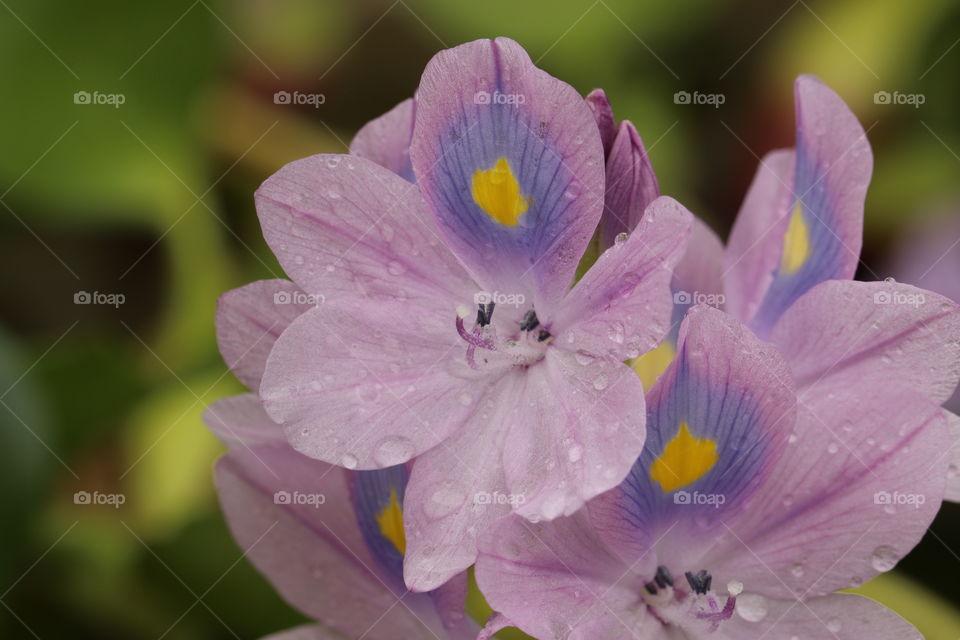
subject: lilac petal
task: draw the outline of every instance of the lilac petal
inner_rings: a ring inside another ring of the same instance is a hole
[[[614,114],[609,100],[603,89],[598,88],[590,92],[585,99],[594,116],[599,132],[605,155],[609,155],[615,139],[617,135],[617,126]]]
[[[276,339],[294,319],[315,305],[316,300],[307,296],[292,282],[277,279],[257,281],[223,294],[218,302],[216,320],[218,345],[224,361],[242,383],[254,391],[258,390],[269,353]]]
[[[633,124],[628,121],[622,121],[607,158],[604,208],[600,230],[600,246],[604,249],[613,245],[617,236],[622,233],[630,233],[636,228],[648,205],[660,196],[660,188],[646,150],[640,137]]]
[[[669,330],[663,341],[656,349],[633,360],[631,365],[640,377],[646,390],[650,390],[675,356],[681,324],[688,310],[696,304],[705,304],[723,309],[724,299],[722,277],[723,246],[716,234],[698,218],[694,217],[688,245],[683,257],[674,270],[670,286],[673,298],[673,304]]]
[[[733,579],[743,582],[745,589],[778,598],[793,598],[794,594],[823,595],[858,584],[891,567],[921,539],[939,508],[943,496],[947,473],[949,440],[941,408],[913,390],[887,385],[848,392],[844,389],[798,395],[797,426],[774,473],[766,478],[751,502],[750,509],[717,528],[718,544],[703,562],[710,567],[718,584]]]
[[[642,383],[632,370],[621,363],[572,353],[550,352],[543,361],[528,370],[519,406],[510,418],[510,428],[503,456],[507,484],[511,494],[522,497],[514,511],[532,520],[549,519],[575,512],[589,499],[618,485],[627,474],[643,447],[646,417]]]
[[[720,309],[724,308],[725,299],[722,280],[723,246],[718,236],[700,218],[694,217],[688,244],[686,251],[674,270],[671,285],[674,305],[669,335],[675,346],[680,324],[690,308],[696,304],[706,304]]]
[[[857,267],[862,241],[863,213],[864,201],[872,170],[872,155],[864,130],[840,97],[820,81],[812,76],[799,76],[795,86],[797,138],[793,180],[785,183],[790,192],[785,206],[781,197],[780,206],[772,215],[775,223],[774,237],[782,239],[776,255],[777,265],[759,308],[750,319],[750,326],[764,337],[784,311],[800,296],[816,284],[827,280],[852,278]]]
[[[384,574],[365,543],[357,522],[345,471],[297,454],[286,445],[258,446],[255,451],[235,449],[217,464],[217,480],[222,508],[234,537],[245,554],[290,604],[306,615],[350,637],[364,636],[383,640],[399,637],[424,638],[442,628],[429,596],[406,595],[392,586],[389,576]],[[279,491],[291,495],[323,496],[322,504],[309,504],[277,497]]]
[[[517,390],[521,384],[520,374],[507,374],[486,392],[476,397],[473,413],[459,431],[446,441],[416,458],[406,493],[405,526],[408,543],[404,566],[404,579],[411,591],[422,592],[436,588],[474,563],[476,556],[476,538],[479,533],[499,518],[510,513],[511,507],[504,477],[501,457],[506,429],[503,425],[504,415],[518,399]]]
[[[945,500],[953,502],[960,502],[960,417],[949,411],[944,410],[944,416],[947,422],[950,442],[950,449],[947,455],[949,463],[947,477],[947,484],[945,492]]]
[[[344,637],[340,634],[327,629],[319,625],[306,625],[271,635],[265,637],[261,640],[344,640]]]
[[[411,154],[417,181],[449,244],[479,284],[487,290],[528,294],[539,314],[549,312],[571,284],[579,260],[597,227],[603,202],[603,151],[596,123],[586,102],[573,88],[535,67],[522,47],[510,39],[475,41],[438,53],[427,66],[416,95],[417,111]],[[494,184],[481,173],[496,170],[498,199],[477,198],[475,186]]]
[[[648,435],[643,451],[623,485],[590,504],[591,514],[607,541],[626,558],[642,557],[654,543],[658,560],[676,572],[703,568],[692,564],[707,549],[712,537],[704,531],[723,532],[723,523],[739,513],[764,480],[774,473],[794,422],[796,401],[786,363],[771,345],[760,340],[732,316],[702,304],[690,310],[681,330],[677,357],[648,395]]]
[[[550,328],[558,337],[557,346],[572,351],[583,351],[622,360],[635,357],[655,347],[667,332],[672,308],[672,299],[669,288],[674,266],[683,254],[690,231],[692,215],[675,200],[664,196],[652,203],[635,231],[624,241],[607,250],[580,280],[564,301],[561,311]]]
[[[405,304],[359,299],[328,302],[298,318],[277,341],[268,361],[260,393],[269,416],[284,426],[290,443],[303,454],[350,468],[364,469],[381,468],[400,464],[433,447],[452,434],[476,412],[476,398],[486,387],[482,380],[464,378],[471,374],[463,356],[465,345],[454,330],[455,310],[433,305],[430,300],[413,298]]]
[[[648,614],[640,599],[642,586],[629,567],[597,537],[585,513],[581,512],[537,525],[516,516],[504,518],[480,537],[476,573],[478,584],[491,606],[528,634],[538,638],[565,637],[584,640],[598,638],[621,640],[655,637],[660,624]],[[644,567],[633,567],[638,574],[644,571]]]
[[[743,322],[749,322],[758,311],[771,284],[780,261],[792,197],[791,190],[795,161],[795,152],[791,149],[770,152],[762,159],[733,225],[725,252],[725,288],[727,310]]]
[[[407,99],[400,103],[383,115],[365,124],[356,134],[350,145],[350,153],[370,160],[394,172],[410,182],[414,181],[412,166],[410,159],[409,150],[414,124],[415,103],[413,99]]]
[[[799,388],[806,388],[823,394],[841,388],[852,395],[859,389],[888,386],[891,382],[912,387],[941,403],[951,396],[960,378],[960,306],[944,297],[907,285],[890,282],[831,281],[820,284],[799,299],[784,315],[774,329],[771,338],[790,363]]]
[[[230,448],[248,448],[266,444],[286,444],[286,440],[282,427],[270,420],[264,411],[258,397],[251,393],[220,399],[205,410],[203,416],[204,422],[217,437]]]
[[[865,597],[849,594],[834,594],[805,601],[763,599],[761,606],[755,598],[752,602],[742,597],[739,602],[751,602],[749,607],[740,606],[738,610],[743,612],[721,626],[720,631],[722,638],[736,639],[751,638],[800,638],[810,640],[922,640],[920,632],[894,612]]]
[[[286,272],[304,291],[328,301],[338,298],[377,298],[394,301],[413,297],[455,299],[470,296],[477,290],[456,259],[442,243],[437,229],[416,187],[389,170],[365,159],[346,155],[317,155],[290,163],[268,179],[256,192],[257,208],[265,238]]]

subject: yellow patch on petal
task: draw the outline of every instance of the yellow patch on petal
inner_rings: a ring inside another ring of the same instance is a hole
[[[399,502],[396,490],[391,490],[389,504],[375,517],[381,534],[390,541],[401,554],[405,554],[406,543],[403,522],[402,509]]]
[[[803,215],[801,204],[798,202],[793,210],[784,239],[780,271],[788,275],[796,273],[806,262],[810,254],[810,244],[809,229]]]
[[[509,165],[506,158],[500,157],[491,169],[479,169],[474,172],[472,183],[472,195],[475,202],[482,209],[496,222],[505,226],[516,226],[520,216],[528,210],[530,203],[530,199],[520,194],[520,186]]]
[[[648,391],[667,368],[673,360],[675,356],[675,348],[669,341],[665,341],[651,351],[643,354],[632,361],[631,366],[641,379],[644,389]]]
[[[686,423],[682,421],[678,433],[665,447],[660,456],[654,461],[650,471],[651,479],[659,484],[664,492],[670,492],[693,483],[705,474],[714,466],[718,459],[716,442],[706,438],[697,438],[690,431]]]

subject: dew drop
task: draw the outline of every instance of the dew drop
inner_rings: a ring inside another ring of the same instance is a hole
[[[897,554],[896,550],[889,546],[883,545],[875,549],[871,557],[871,564],[874,569],[879,572],[886,572],[892,570],[899,559],[899,555]]]
[[[830,454],[835,454],[839,451],[839,447],[836,442],[831,442],[828,446],[826,451]]]
[[[805,573],[805,569],[801,563],[796,563],[791,567],[790,571],[791,575],[797,578],[802,578]]]
[[[623,245],[627,240],[629,236],[626,232],[621,232],[615,237],[614,242],[614,246],[618,247]]]
[[[410,459],[414,454],[414,445],[409,439],[399,436],[385,438],[379,443],[375,451],[374,456],[377,462],[384,466],[391,466],[403,463]]]
[[[574,445],[569,448],[568,453],[568,458],[570,462],[578,462],[582,457],[582,447],[579,445]]]
[[[602,390],[607,387],[608,381],[607,376],[601,373],[593,380],[593,387],[597,390]]]
[[[578,364],[585,366],[589,364],[595,360],[595,357],[583,351],[577,351],[575,354],[575,359]]]
[[[452,485],[446,484],[435,490],[430,499],[424,505],[424,511],[427,516],[432,519],[439,519],[447,516],[463,504],[466,498],[464,494]]]
[[[842,628],[842,623],[840,619],[836,617],[832,617],[828,619],[826,624],[827,630],[834,634],[840,632]]]
[[[745,620],[749,622],[758,622],[764,619],[768,613],[767,603],[764,597],[758,594],[743,594],[736,600],[736,612]]]
[[[622,323],[616,322],[611,324],[608,331],[608,338],[615,343],[619,344],[623,344],[625,337],[625,329]]]
[[[348,469],[354,469],[357,467],[358,461],[356,457],[350,454],[344,454],[341,459],[342,466]]]
[[[473,400],[472,396],[468,393],[464,392],[458,396],[458,402],[463,406],[470,406]]]

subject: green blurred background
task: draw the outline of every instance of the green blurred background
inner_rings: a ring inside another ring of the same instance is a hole
[[[868,130],[877,162],[868,203],[863,278],[888,276],[888,257],[906,231],[932,215],[957,214],[960,188],[960,4],[950,0],[673,0],[487,0],[467,3],[448,0],[87,0],[0,0],[0,63],[5,88],[0,101],[0,248],[5,261],[0,293],[0,465],[3,469],[0,550],[0,637],[184,639],[253,638],[301,621],[247,563],[229,537],[216,505],[210,468],[221,447],[200,423],[201,410],[215,399],[241,390],[217,355],[212,317],[219,293],[255,279],[283,275],[260,236],[251,194],[260,182],[289,160],[319,152],[343,152],[356,129],[412,93],[426,62],[436,51],[474,38],[507,35],[520,41],[539,65],[584,92],[603,86],[620,117],[633,119],[649,148],[664,191],[680,199],[725,236],[759,159],[767,150],[793,144],[792,82],[799,72],[816,73],[842,94]],[[947,504],[921,545],[893,573],[864,587],[918,624],[931,639],[959,637],[960,508]],[[724,94],[723,106],[674,104],[676,91]],[[323,94],[322,105],[274,104],[275,91]],[[74,504],[77,491],[124,495],[122,506]],[[923,105],[875,103],[877,91],[923,95]],[[123,295],[123,304],[74,304],[77,292]]]

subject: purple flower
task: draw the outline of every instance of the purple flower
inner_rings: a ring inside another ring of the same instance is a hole
[[[695,222],[688,250],[673,276],[674,327],[662,345],[633,363],[649,388],[674,355],[679,323],[689,306],[701,302],[722,307],[778,348],[787,361],[797,385],[798,402],[806,409],[824,399],[842,402],[848,398],[869,397],[877,387],[914,389],[939,405],[950,397],[960,379],[960,307],[944,296],[894,281],[858,282],[852,279],[860,261],[865,196],[872,169],[872,154],[862,127],[840,97],[814,77],[802,76],[796,82],[796,149],[773,151],[764,157],[739,213],[726,247],[703,223]],[[824,401],[810,416],[813,428],[840,439],[844,427],[832,402]],[[948,496],[960,495],[955,465],[951,472],[955,484]],[[960,448],[955,448],[954,458],[960,461]],[[956,416],[948,414],[946,418],[958,424]]]
[[[404,465],[375,471],[350,471],[303,456],[292,449],[283,436],[282,428],[269,420],[253,393],[219,401],[207,410],[204,420],[231,450],[217,463],[216,475],[221,505],[234,536],[246,555],[291,605],[323,626],[306,626],[270,637],[279,640],[331,640],[342,637],[379,639],[466,640],[477,635],[476,625],[465,616],[466,574],[456,576],[436,591],[415,595],[405,588],[402,576],[403,553],[406,543],[402,523],[402,509],[408,473]]]
[[[921,637],[906,622],[869,599],[836,593],[892,568],[920,539],[938,509],[944,491],[947,461],[942,454],[949,442],[941,408],[911,388],[891,386],[857,390],[842,403],[820,394],[799,405],[787,363],[772,345],[761,340],[726,313],[700,305],[690,311],[679,334],[677,356],[648,395],[648,439],[642,454],[623,485],[593,500],[575,515],[536,525],[514,517],[504,518],[481,536],[476,579],[491,605],[501,614],[491,625],[513,624],[539,638],[779,638],[900,639]],[[842,427],[835,436],[815,427],[809,414],[829,407]]]
[[[669,280],[689,232],[691,214],[666,196],[652,201],[630,237],[621,237],[571,289],[576,267],[602,216],[604,196],[604,150],[592,110],[573,88],[537,69],[515,41],[475,41],[440,53],[428,64],[415,97],[361,130],[350,155],[320,155],[293,162],[265,182],[255,196],[265,238],[293,282],[265,281],[228,293],[221,302],[218,333],[225,360],[258,395],[271,419],[281,424],[292,447],[307,456],[352,469],[379,469],[415,460],[405,494],[406,582],[414,591],[430,591],[474,563],[477,533],[511,510],[534,521],[573,513],[587,500],[619,484],[642,449],[646,422],[642,384],[624,363],[661,342],[671,315]]]

